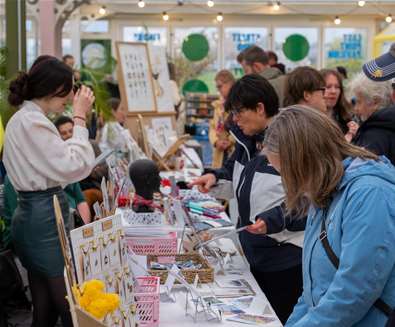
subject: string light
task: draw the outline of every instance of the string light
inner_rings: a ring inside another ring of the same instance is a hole
[[[339,25],[341,24],[341,20],[339,16],[336,16],[334,20],[334,24]]]
[[[281,5],[280,1],[277,1],[277,2],[273,4],[273,10],[278,11],[280,10],[280,5]]]
[[[387,23],[391,23],[393,20],[392,16],[393,15],[389,14],[388,15],[385,19],[385,20]]]
[[[220,13],[218,13],[216,19],[218,22],[222,22],[224,18],[223,19],[223,15],[220,11]]]
[[[104,6],[102,6],[99,10],[99,14],[104,15],[105,15],[106,11],[106,7]]]
[[[358,5],[359,7],[363,7],[366,3],[366,1],[360,0],[359,2],[358,0]]]
[[[207,1],[207,6],[211,8],[212,7],[214,6],[214,1],[210,0]]]
[[[138,3],[138,7],[140,8],[144,8],[145,6],[145,2],[143,0],[139,0]]]
[[[163,12],[162,17],[164,21],[168,21],[170,17],[169,16],[166,12]]]

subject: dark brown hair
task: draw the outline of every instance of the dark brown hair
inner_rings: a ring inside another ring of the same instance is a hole
[[[267,65],[269,60],[266,52],[261,48],[257,46],[253,45],[245,49],[238,55],[237,59],[240,63],[244,60],[248,65],[252,65],[257,62],[257,63],[261,63],[265,65]]]
[[[73,85],[73,74],[72,69],[61,61],[54,57],[45,55],[37,58],[28,72],[20,72],[17,77],[17,78],[10,82],[8,101],[12,106],[19,106],[26,100],[38,99],[46,97],[64,97],[68,95],[72,89]]]
[[[315,69],[311,67],[307,66],[301,66],[303,67],[298,67],[288,74],[286,79],[284,95],[284,106],[288,106],[298,104],[304,99],[304,92],[313,92],[325,87],[325,81],[321,74]]]
[[[351,105],[346,99],[344,93],[343,79],[339,72],[335,70],[329,69],[322,69],[320,72],[323,77],[325,82],[328,76],[332,75],[336,77],[338,81],[340,89],[340,93],[339,98],[336,104],[333,109],[334,113],[338,116],[346,123],[350,121],[352,117],[350,112],[351,110]]]

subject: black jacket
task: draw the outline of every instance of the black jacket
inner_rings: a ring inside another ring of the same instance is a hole
[[[391,107],[380,110],[374,113],[365,121],[361,125],[357,133],[352,142],[356,145],[361,146],[373,152],[378,155],[384,155],[395,165],[395,106],[391,106]]]
[[[264,135],[260,134],[253,137],[248,137],[236,126],[232,126],[230,131],[235,138],[236,142],[235,150],[231,158],[226,161],[223,168],[212,171],[218,179],[233,180],[233,187],[238,204],[239,220],[239,226],[245,226],[253,223],[259,218],[263,219],[267,225],[268,235],[255,235],[246,231],[240,232],[240,239],[243,249],[252,269],[262,271],[280,271],[301,264],[302,248],[291,243],[304,237],[302,232],[305,226],[305,219],[296,220],[285,215],[284,202],[285,194],[281,182],[281,178],[277,172],[269,163],[266,157],[259,154]]]

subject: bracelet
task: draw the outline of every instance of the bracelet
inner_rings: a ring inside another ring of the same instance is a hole
[[[74,116],[73,115],[73,119],[77,119],[76,118],[84,121],[85,122],[86,122],[86,118],[85,118],[81,116],[76,116],[78,115]]]

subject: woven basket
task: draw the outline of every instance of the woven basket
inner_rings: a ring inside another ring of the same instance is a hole
[[[191,284],[193,283],[196,277],[196,274],[198,274],[200,283],[210,283],[214,282],[214,270],[204,258],[200,255],[196,253],[191,254],[179,254],[174,256],[175,260],[172,261],[183,261],[192,260],[193,262],[202,264],[202,269],[182,269],[181,272],[187,282]],[[168,270],[158,270],[150,269],[149,272],[152,276],[160,277],[161,284],[164,284],[167,279],[168,274]],[[148,257],[147,264],[149,267],[151,262],[158,262],[158,258],[167,256],[149,255]]]

